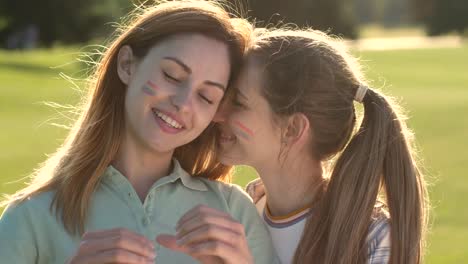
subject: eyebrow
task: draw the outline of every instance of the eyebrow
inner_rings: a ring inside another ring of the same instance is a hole
[[[219,88],[224,92],[226,90],[225,86],[219,83],[211,81],[205,81],[205,84],[211,85]]]
[[[174,57],[165,57],[162,59],[170,60],[176,63],[183,68],[183,70],[189,74],[193,73],[192,72],[191,68],[184,63],[180,60]],[[219,83],[207,80],[206,82],[205,80],[205,84],[214,86],[220,88],[224,92],[226,89],[227,88],[223,85]]]
[[[183,70],[190,74],[192,73],[192,71],[190,67],[188,67],[188,66],[178,59],[174,57],[165,57],[162,59],[170,60],[176,63],[183,68]]]

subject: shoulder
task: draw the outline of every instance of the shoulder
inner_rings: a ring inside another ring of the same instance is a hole
[[[40,249],[48,246],[42,238],[46,237],[49,232],[49,227],[54,220],[50,220],[56,216],[51,214],[50,205],[53,197],[52,193],[43,193],[17,203],[12,203],[7,206],[0,219],[0,253],[5,263],[33,263],[39,253]]]
[[[367,237],[367,241],[379,244],[385,240],[388,236],[390,233],[390,226],[389,219],[387,218],[379,218],[381,219],[374,220],[370,226],[369,228],[369,232]]]
[[[209,190],[213,192],[217,192],[220,197],[224,200],[227,207],[227,211],[238,221],[244,224],[249,224],[252,220],[256,223],[262,223],[255,206],[252,201],[249,195],[238,185],[234,184],[230,184],[217,181],[202,179],[207,186]]]
[[[369,227],[369,231],[367,239],[368,242],[378,243],[385,242],[384,239],[390,236],[390,217],[386,206],[382,202],[378,202],[374,208],[372,215],[372,221]]]
[[[220,193],[227,202],[229,207],[235,206],[239,203],[242,204],[246,203],[248,204],[252,204],[252,201],[248,194],[238,185],[211,180],[201,178],[201,181],[211,190]]]
[[[46,227],[50,226],[50,223],[55,221],[55,214],[51,210],[51,205],[53,197],[53,192],[45,192],[28,198],[23,201],[10,203],[6,208],[0,218],[0,232],[4,234],[13,232],[14,233],[20,230],[29,230],[29,232],[43,232]]]
[[[54,194],[53,192],[43,192],[45,193],[38,194],[31,197],[27,197],[25,200],[17,202],[13,202],[8,205],[3,213],[1,218],[3,222],[7,218],[12,218],[32,216],[36,217],[45,213],[49,213]]]

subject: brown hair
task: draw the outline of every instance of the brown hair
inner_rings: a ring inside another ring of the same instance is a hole
[[[277,30],[266,30],[259,33],[253,47],[249,52],[249,57],[258,64],[263,75],[262,93],[277,118],[303,113],[311,124],[311,155],[321,161],[334,161],[330,174],[313,214],[308,220],[294,258],[294,263],[366,263],[368,256],[368,247],[366,240],[370,225],[376,217],[385,217],[387,209],[378,209],[378,195],[382,194],[390,215],[388,221],[390,225],[391,245],[390,263],[421,263],[427,219],[427,195],[423,176],[418,168],[411,142],[411,135],[397,106],[390,98],[375,90],[369,89],[363,100],[364,116],[359,128],[356,128],[356,112],[353,101],[358,87],[365,82],[357,62],[339,42],[335,41],[322,32],[310,30],[299,31]]]
[[[80,116],[74,125],[63,145],[35,172],[33,183],[13,195],[5,204],[22,201],[32,196],[51,190],[56,191],[50,208],[59,213],[67,231],[72,234],[83,233],[91,196],[97,187],[104,172],[116,155],[123,137],[124,125],[124,104],[126,88],[117,75],[117,54],[122,46],[129,45],[137,57],[144,57],[151,47],[166,37],[181,33],[200,33],[228,44],[231,63],[231,80],[238,71],[251,34],[251,27],[245,20],[230,17],[229,13],[217,2],[211,1],[179,0],[177,1],[165,1],[152,7],[140,8],[134,13],[127,26],[121,26],[119,34],[105,52],[95,70],[93,81],[89,88],[89,93],[83,104]],[[215,139],[213,129],[209,126],[200,137],[188,144],[177,149],[174,155],[179,161],[184,169],[194,176],[229,181],[230,167],[220,164],[217,160],[214,145]]]

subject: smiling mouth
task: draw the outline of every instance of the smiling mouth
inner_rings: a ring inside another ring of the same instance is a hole
[[[176,129],[182,129],[185,127],[172,118],[160,111],[154,108],[152,110],[155,115],[156,116],[161,120],[167,124],[169,126]]]

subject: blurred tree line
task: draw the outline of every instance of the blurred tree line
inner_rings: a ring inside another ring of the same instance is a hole
[[[80,42],[85,42],[93,38],[106,37],[112,29],[111,22],[116,22],[132,8],[131,0],[25,0],[0,0],[0,41],[3,45],[14,44],[20,48],[22,44],[16,42],[28,37],[33,32],[38,35],[38,40],[42,46],[50,46],[56,42],[64,43],[66,44]]]
[[[438,35],[454,31],[461,35],[466,34],[466,30],[468,29],[468,0],[412,0],[412,9],[414,14],[417,19],[425,24],[428,35]]]
[[[419,23],[425,24],[429,35],[436,35],[454,31],[462,34],[468,26],[468,0],[229,0],[235,3],[243,3],[250,11],[248,15],[260,25],[284,23],[292,23],[302,26],[309,26],[348,38],[358,38],[358,26],[367,23],[378,23],[387,26],[398,26]],[[43,46],[49,46],[56,42],[65,43],[85,42],[95,38],[106,37],[113,29],[110,22],[116,22],[142,0],[0,0],[0,46],[12,45],[21,49],[21,40],[25,38],[35,40]],[[151,0],[145,4],[152,4]]]

